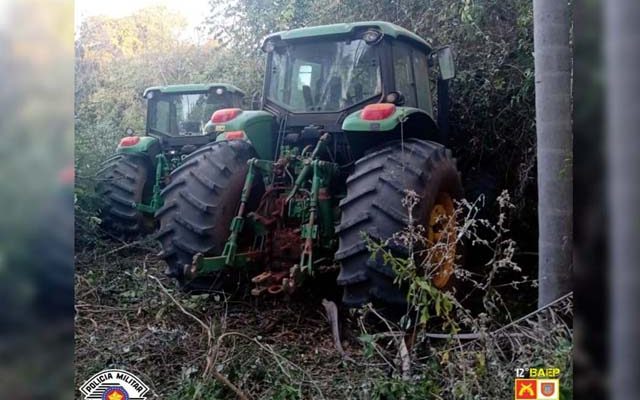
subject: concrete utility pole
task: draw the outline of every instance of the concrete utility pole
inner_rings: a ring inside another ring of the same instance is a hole
[[[611,374],[610,385],[612,399],[626,399],[637,398],[640,379],[640,347],[637,342],[640,337],[640,245],[637,240],[640,226],[640,114],[640,0],[605,0],[604,4],[605,26],[606,81],[607,152],[608,198],[610,269],[610,355]]]
[[[533,0],[534,18],[535,86],[536,108],[539,242],[539,306],[543,306],[570,291],[572,287],[573,200],[572,71],[572,53],[570,45],[570,30],[571,24],[568,0]]]

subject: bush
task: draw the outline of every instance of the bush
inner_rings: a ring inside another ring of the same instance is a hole
[[[507,398],[512,395],[515,368],[556,367],[562,371],[563,398],[570,398],[572,383],[572,332],[570,324],[572,313],[572,296],[568,295],[543,308],[515,319],[512,310],[503,299],[504,285],[498,284],[502,275],[508,275],[509,287],[537,287],[537,282],[521,274],[522,270],[512,259],[517,245],[509,236],[507,225],[507,210],[514,208],[506,191],[498,197],[498,220],[494,222],[479,218],[481,198],[473,202],[464,200],[459,203],[455,215],[444,225],[453,224],[453,218],[457,219],[457,245],[486,247],[491,255],[481,270],[470,271],[456,265],[457,290],[445,292],[438,290],[431,282],[440,265],[433,261],[438,249],[454,245],[444,241],[435,243],[429,253],[417,250],[424,241],[424,228],[416,224],[410,215],[419,198],[415,193],[408,192],[404,201],[409,217],[409,223],[405,230],[382,242],[366,239],[373,257],[382,256],[386,263],[392,266],[396,276],[396,282],[407,287],[408,310],[397,325],[385,319],[369,305],[361,313],[361,321],[372,314],[383,322],[387,328],[384,332],[371,334],[364,328],[360,339],[363,344],[365,356],[385,362],[391,371],[391,379],[376,381],[376,389],[390,398],[416,399],[434,396],[441,398],[482,399]],[[399,256],[391,250],[398,243],[411,250],[406,257]],[[482,299],[479,303],[474,303],[471,297]],[[425,396],[422,390],[429,390],[429,395]]]

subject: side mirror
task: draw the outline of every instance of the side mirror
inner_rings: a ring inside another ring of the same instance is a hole
[[[455,78],[455,66],[453,56],[453,52],[449,46],[445,46],[437,50],[436,54],[438,61],[440,73],[440,79],[445,80],[449,80]]]
[[[134,131],[131,127],[127,127],[125,131],[125,132],[127,136],[132,136],[134,133]]]
[[[262,104],[261,97],[261,92],[257,91],[253,93],[251,100],[251,110],[257,110],[261,109]]]

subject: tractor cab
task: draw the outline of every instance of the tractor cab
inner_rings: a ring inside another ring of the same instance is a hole
[[[333,133],[334,138],[345,142],[344,148],[350,147],[350,156],[357,158],[371,143],[371,137],[363,138],[357,132],[384,131],[399,135],[399,108],[403,108],[409,125],[422,126],[421,138],[443,141],[443,136],[438,131],[432,103],[432,86],[429,75],[434,56],[440,61],[441,75],[438,84],[444,86],[453,73],[453,65],[448,48],[433,52],[428,42],[403,28],[387,22],[373,21],[303,28],[271,34],[265,38],[261,48],[267,55],[267,66],[264,82],[263,109],[275,115],[278,120],[287,120],[283,125],[284,135],[311,127]],[[351,131],[351,135],[334,134]],[[439,99],[439,103],[445,103],[447,99]]]
[[[303,28],[269,35],[261,48],[267,53],[267,73],[265,77],[265,105],[275,110],[296,113],[311,112],[345,114],[352,110],[361,108],[367,104],[387,101],[386,96],[392,93],[398,93],[404,96],[389,97],[388,102],[425,109],[428,113],[432,113],[428,74],[428,55],[432,51],[427,42],[402,28],[386,22],[367,22],[363,23],[340,24],[310,28]]]
[[[205,128],[213,113],[220,109],[242,107],[244,92],[233,85],[212,83],[213,84],[194,84],[151,87],[145,90],[143,96],[147,101],[146,135],[158,138],[164,146],[200,145],[211,141],[210,133]]]

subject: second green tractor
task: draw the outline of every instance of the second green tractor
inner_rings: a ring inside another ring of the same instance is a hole
[[[97,191],[102,203],[101,219],[103,227],[112,234],[124,238],[130,238],[154,231],[156,224],[154,214],[163,204],[161,192],[170,179],[169,174],[180,165],[186,156],[201,147],[216,140],[216,132],[209,130],[211,114],[220,109],[240,107],[245,93],[233,85],[221,83],[209,84],[188,84],[150,87],[144,91],[143,96],[147,103],[146,134],[134,136],[132,129],[127,129],[127,136],[122,138],[114,155],[105,161],[97,176],[98,180]]]
[[[189,154],[170,176],[170,182],[163,191],[164,206],[155,213],[160,225],[157,236],[170,274],[189,290],[217,290],[234,278],[233,271],[250,271],[254,295],[291,293],[304,281],[325,270],[338,269],[337,282],[343,289],[343,303],[355,307],[371,301],[396,306],[407,302],[402,288],[394,282],[394,272],[381,257],[372,257],[366,242],[387,240],[411,221],[402,200],[412,191],[419,200],[411,213],[414,224],[423,226],[424,248],[443,241],[450,244],[437,250],[438,263],[431,280],[436,287],[444,290],[452,284],[456,253],[455,201],[462,197],[461,179],[450,151],[445,146],[446,132],[441,121],[446,121],[447,81],[454,75],[451,51],[446,47],[434,51],[426,41],[401,27],[385,22],[371,21],[304,28],[270,34],[261,46],[266,55],[266,69],[260,110],[222,109],[215,112],[208,129],[217,133],[216,141]],[[432,87],[439,95],[440,118],[435,116],[432,101]],[[389,245],[394,253],[407,254],[401,243],[392,241]],[[431,69],[437,65],[439,74],[430,78]]]

